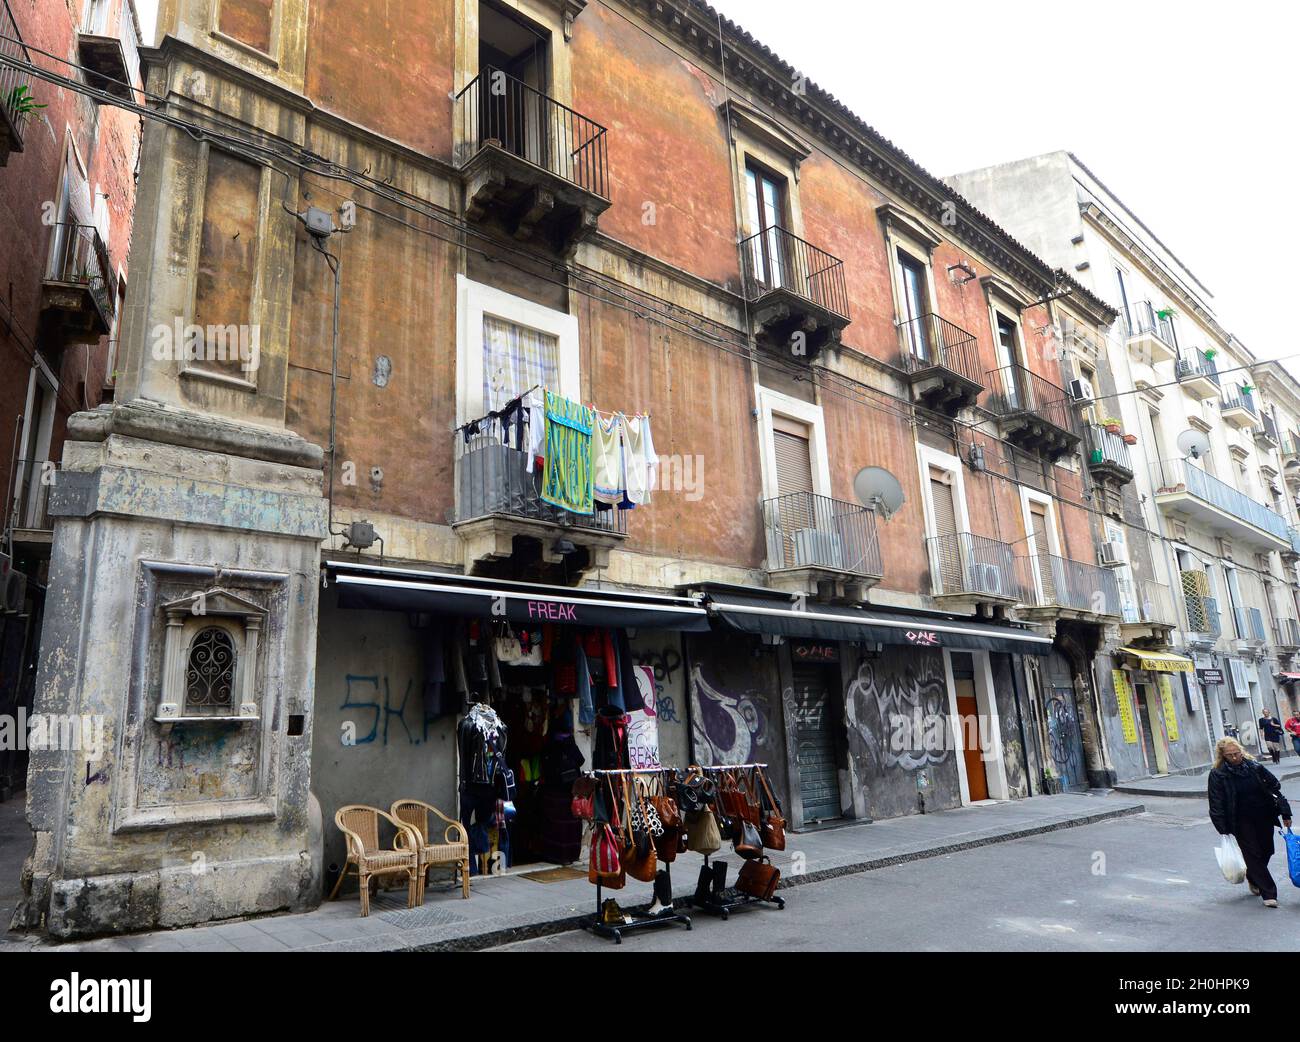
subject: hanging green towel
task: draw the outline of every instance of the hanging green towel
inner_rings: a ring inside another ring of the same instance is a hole
[[[593,514],[592,433],[595,417],[594,410],[545,391],[545,470],[541,496],[544,501],[575,513]]]

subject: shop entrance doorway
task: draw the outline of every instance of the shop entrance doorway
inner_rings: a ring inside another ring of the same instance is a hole
[[[973,675],[959,675],[954,664],[954,682],[959,723],[961,731],[970,801],[975,802],[990,799],[985,764],[985,751],[982,744],[979,709]]]
[[[835,722],[838,706],[838,667],[821,665],[795,664],[793,669],[798,775],[805,824],[842,817],[836,751]]]

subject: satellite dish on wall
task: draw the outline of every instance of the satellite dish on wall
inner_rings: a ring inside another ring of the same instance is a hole
[[[1209,454],[1210,449],[1210,441],[1204,433],[1194,429],[1187,429],[1177,437],[1177,447],[1184,458],[1199,459]]]
[[[876,466],[869,466],[858,472],[853,481],[855,495],[862,504],[881,514],[887,520],[903,505],[905,498],[901,483],[891,472],[884,468]]]

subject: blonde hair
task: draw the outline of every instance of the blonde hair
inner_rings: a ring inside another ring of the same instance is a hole
[[[1253,756],[1244,749],[1237,740],[1231,737],[1223,737],[1215,744],[1215,756],[1213,766],[1216,769],[1223,766],[1225,762],[1224,751],[1234,747],[1240,751],[1246,760],[1254,760]]]

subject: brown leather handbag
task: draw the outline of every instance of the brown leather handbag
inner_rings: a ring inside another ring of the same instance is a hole
[[[741,867],[736,880],[736,889],[745,894],[764,900],[771,900],[774,896],[780,880],[780,871],[764,856],[758,859],[746,861]]]
[[[786,823],[779,804],[770,787],[763,771],[760,767],[756,772],[765,801],[759,826],[759,831],[763,847],[773,850],[782,851],[786,848],[786,838],[785,833]]]
[[[641,792],[627,780],[628,776],[624,775],[624,798],[626,811],[624,815],[625,833],[625,845],[621,852],[621,861],[625,873],[634,879],[645,882],[654,882],[657,870],[656,850],[651,833],[645,826],[646,821],[645,806]],[[636,789],[636,799],[640,813],[633,815],[632,791]]]
[[[654,837],[653,841],[659,860],[668,863],[675,861],[677,853],[685,849],[684,842],[684,823],[676,800],[670,795],[655,795],[650,798],[650,803],[657,813],[663,828],[663,833]]]

